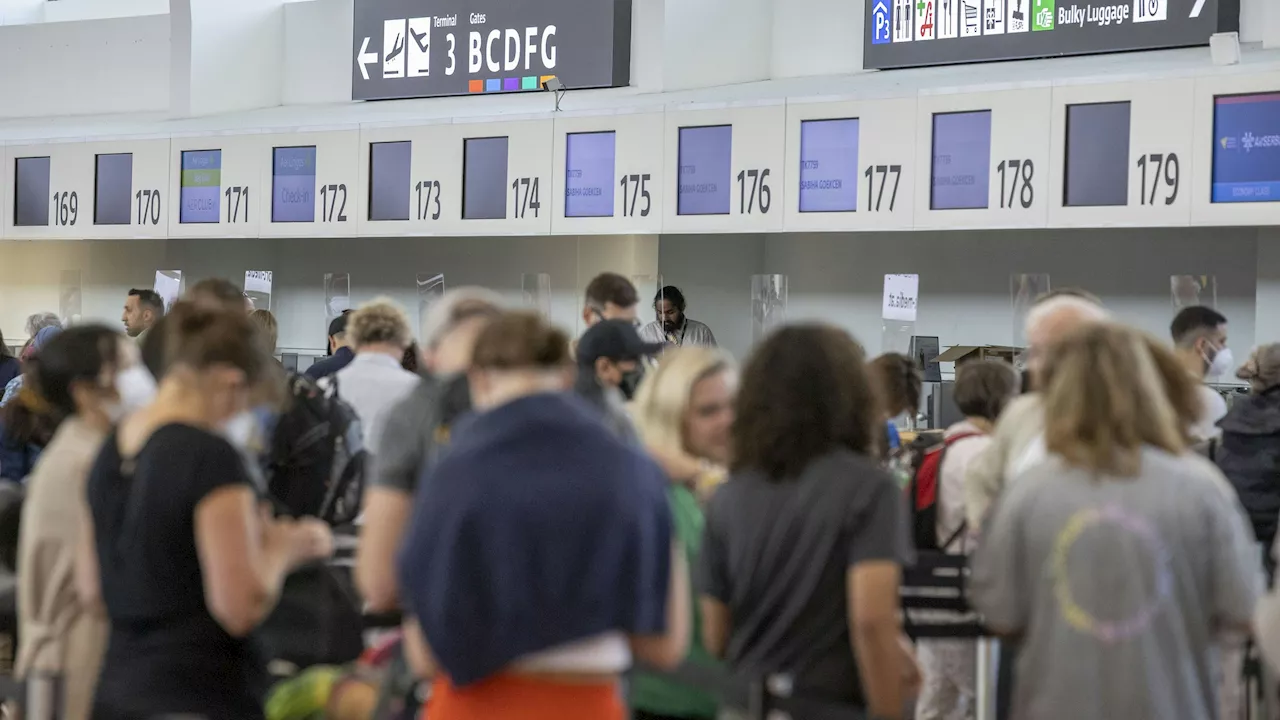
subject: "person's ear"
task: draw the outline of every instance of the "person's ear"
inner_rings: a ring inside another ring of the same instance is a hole
[[[613,364],[611,360],[607,358],[601,357],[602,358],[597,358],[594,364],[596,376],[602,379],[606,377],[610,373],[613,368]]]
[[[582,318],[585,327],[591,327],[593,316],[593,309],[588,305],[583,305]]]

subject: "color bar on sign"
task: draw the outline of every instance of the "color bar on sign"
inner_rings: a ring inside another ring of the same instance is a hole
[[[504,91],[518,91],[520,88],[520,78],[506,78],[504,81]]]
[[[487,79],[485,82],[485,92],[501,92],[502,88],[502,83],[500,79]]]
[[[468,84],[468,92],[473,93],[480,93],[484,91],[484,84],[482,80],[470,80]]]
[[[539,81],[537,76],[526,76],[521,79],[521,90],[537,90],[539,87]]]
[[[541,76],[539,81],[539,85],[555,77],[554,75],[548,75],[544,76]]]

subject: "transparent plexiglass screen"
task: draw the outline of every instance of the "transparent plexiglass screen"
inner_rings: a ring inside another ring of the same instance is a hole
[[[788,277],[782,274],[763,274],[751,276],[751,308],[752,344],[759,343],[772,332],[786,322],[788,301]]]
[[[347,310],[351,309],[351,282],[349,273],[338,272],[334,273],[326,273],[324,277],[326,324]]]
[[[550,318],[551,302],[551,282],[549,273],[524,273],[521,280],[522,294],[522,301],[525,308],[538,311],[545,318]]]
[[[1212,275],[1172,275],[1170,281],[1171,296],[1174,313],[1186,307],[1198,306],[1217,307],[1217,296],[1216,277]]]

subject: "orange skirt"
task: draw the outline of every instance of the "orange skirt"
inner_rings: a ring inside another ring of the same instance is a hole
[[[627,713],[621,699],[617,681],[578,684],[558,682],[527,675],[501,674],[462,689],[456,688],[446,678],[438,677],[433,683],[431,696],[425,714],[426,720],[626,720]]]

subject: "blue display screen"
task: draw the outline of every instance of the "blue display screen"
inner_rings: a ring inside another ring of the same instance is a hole
[[[410,219],[410,205],[412,143],[408,141],[370,143],[369,219],[376,221],[402,221]]]
[[[612,131],[607,132],[573,133],[567,134],[565,193],[565,217],[612,217],[614,213],[614,183],[616,134]]]
[[[934,114],[933,121],[931,177],[931,210],[988,208],[989,183],[991,156],[991,111],[978,111]]]
[[[679,129],[677,215],[726,215],[730,213],[731,199],[732,125],[689,127]]]
[[[221,173],[221,150],[194,150],[183,151],[181,156],[180,223],[218,223],[220,219]]]
[[[1280,92],[1273,93],[1216,97],[1214,103],[1214,143],[1211,200],[1215,203],[1260,202],[1280,201]]]
[[[19,227],[38,226],[45,226],[49,225],[50,191],[50,157],[17,157],[15,173],[15,202],[14,225]]]
[[[508,169],[509,137],[490,137],[486,138],[466,138],[464,143],[463,186],[463,219],[505,219],[507,207],[506,196]]]
[[[316,146],[274,148],[273,157],[273,181],[272,222],[313,222],[315,218],[316,178]]]
[[[859,150],[859,119],[833,119],[802,121],[801,126],[799,210],[803,212],[849,212],[856,211]]]

